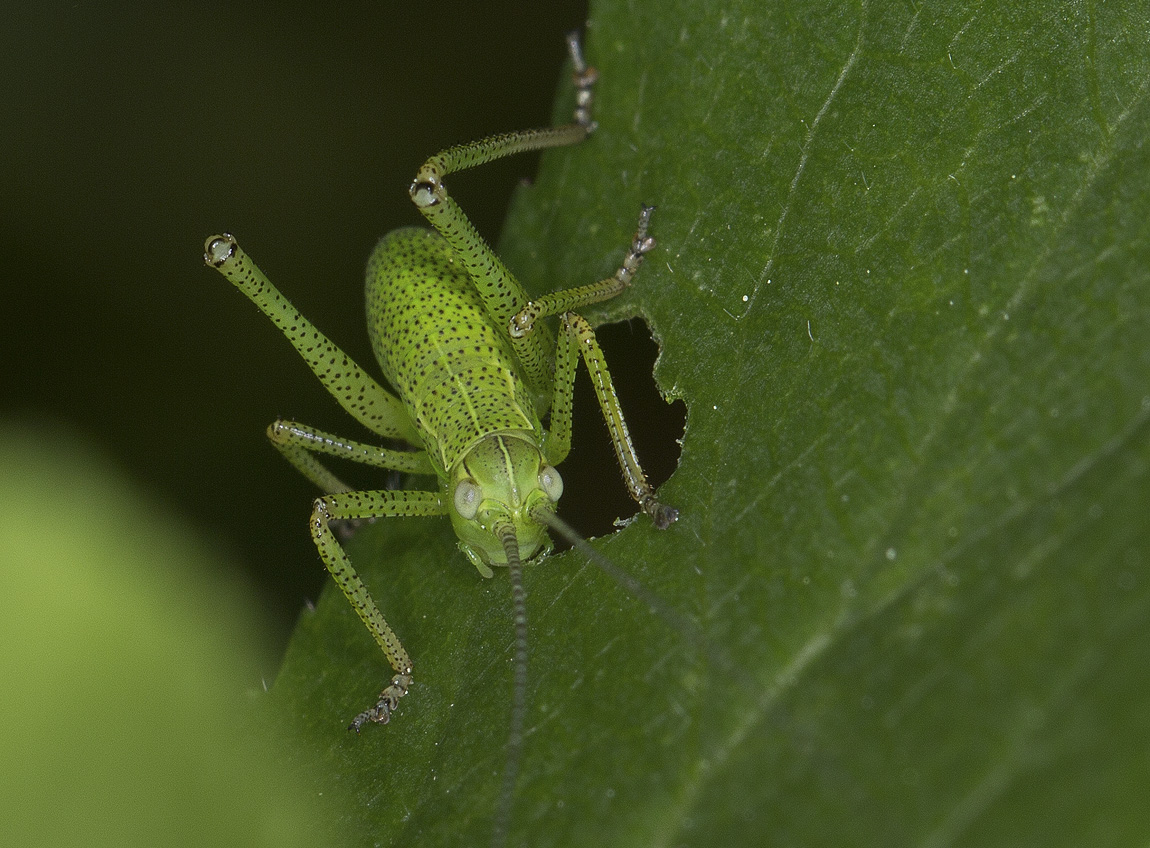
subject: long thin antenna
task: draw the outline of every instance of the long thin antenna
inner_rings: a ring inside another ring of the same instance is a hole
[[[507,757],[494,820],[491,844],[493,848],[501,848],[506,842],[523,747],[523,732],[526,710],[528,635],[526,607],[526,594],[516,535],[513,528],[509,527],[499,533],[506,554],[512,589],[514,633],[514,663],[512,708],[507,746]]]

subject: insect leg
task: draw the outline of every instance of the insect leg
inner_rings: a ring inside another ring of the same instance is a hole
[[[572,123],[554,127],[499,134],[476,141],[451,147],[428,159],[417,174],[410,191],[413,201],[444,236],[450,238],[434,220],[444,212],[434,209],[448,195],[441,181],[444,176],[513,154],[579,143],[597,127],[591,117],[593,98],[593,86],[598,77],[597,71],[585,64],[577,33],[571,33],[567,36],[569,52],[573,67],[573,81],[577,91],[577,101]]]
[[[502,134],[447,149],[430,158],[419,170],[409,191],[412,200],[435,230],[449,243],[476,286],[488,312],[500,327],[507,327],[510,319],[527,301],[526,293],[470,222],[458,205],[449,195],[443,180],[449,174],[517,153],[575,144],[585,139],[595,127],[591,118],[592,88],[598,73],[585,64],[577,37],[571,34],[568,39],[577,91],[577,105],[572,123],[562,126]],[[537,338],[512,339],[513,349],[524,368],[529,383],[536,392],[545,391],[550,381],[550,333],[542,330]]]
[[[593,330],[584,317],[569,311],[560,317],[560,332],[574,340],[590,373],[593,387],[609,431],[612,443],[629,492],[658,528],[665,529],[678,518],[678,510],[659,502],[639,463],[606,362]]]
[[[550,406],[550,418],[542,446],[543,453],[550,465],[559,465],[565,460],[570,450],[572,437],[573,403],[573,391],[578,355],[575,338],[571,333],[561,332],[558,339],[555,356],[555,370],[552,400]]]
[[[397,438],[419,446],[421,441],[401,402],[365,372],[291,305],[240,247],[233,236],[223,233],[206,239],[204,259],[207,265],[219,271],[261,309],[279,328],[304,359],[311,369],[345,410],[369,429],[385,437]]]
[[[294,467],[326,493],[339,493],[352,491],[316,459],[315,454],[325,454],[387,470],[429,475],[435,473],[425,451],[402,451],[385,448],[343,438],[296,422],[280,419],[268,427],[267,434],[272,443]]]
[[[324,496],[315,501],[310,524],[313,538],[324,564],[385,655],[396,674],[380,694],[375,705],[356,716],[348,728],[358,731],[367,722],[387,723],[400,698],[406,693],[412,678],[411,658],[387,622],[332,531],[329,523],[334,520],[359,519],[390,516],[429,516],[447,514],[447,508],[438,492],[416,491],[355,491]]]
[[[509,332],[513,338],[519,338],[532,333],[535,321],[542,317],[579,309],[583,306],[612,298],[622,292],[630,283],[642,263],[644,255],[655,247],[655,239],[648,235],[650,216],[656,207],[642,205],[638,227],[626,258],[613,276],[594,283],[547,294],[527,304],[510,319]]]

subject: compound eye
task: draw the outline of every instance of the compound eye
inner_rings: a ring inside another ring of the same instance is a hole
[[[482,492],[478,484],[474,480],[466,479],[460,481],[454,492],[454,506],[457,512],[463,519],[468,520],[475,518],[482,498]]]
[[[562,495],[564,486],[562,478],[557,469],[551,466],[544,466],[541,470],[539,476],[539,484],[545,493],[552,502],[557,502]]]

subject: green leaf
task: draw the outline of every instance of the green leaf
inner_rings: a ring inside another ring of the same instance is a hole
[[[642,518],[596,546],[666,606],[655,615],[577,553],[558,555],[529,570],[530,690],[524,758],[512,809],[511,845],[1128,845],[1150,840],[1150,674],[1150,195],[1148,4],[723,4],[645,3],[596,7],[586,44],[598,70],[597,133],[582,146],[546,155],[536,184],[518,194],[501,247],[508,265],[538,289],[582,283],[612,272],[631,233],[640,201],[659,206],[651,230],[660,242],[631,289],[595,317],[644,316],[663,347],[655,375],[667,394],[689,405],[680,466],[661,492],[683,517],[664,533]],[[488,840],[504,762],[512,658],[509,588],[504,574],[484,582],[456,551],[446,521],[404,520],[365,527],[349,550],[415,660],[415,684],[391,725],[355,736],[342,730],[390,674],[346,603],[331,589],[303,620],[274,695],[280,716],[302,716],[296,756],[314,763],[317,789],[351,798],[348,844],[481,844]],[[618,486],[615,468],[602,468],[603,486]]]

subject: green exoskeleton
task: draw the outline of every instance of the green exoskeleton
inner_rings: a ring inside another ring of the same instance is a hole
[[[492,576],[492,565],[509,565],[512,571],[517,645],[525,646],[525,599],[519,564],[550,551],[548,535],[563,486],[557,467],[570,448],[573,380],[579,356],[586,363],[630,493],[660,529],[677,519],[677,511],[659,502],[640,467],[600,348],[590,324],[573,310],[617,295],[628,286],[654,241],[648,233],[652,207],[643,207],[630,249],[613,277],[531,300],[473,227],[443,185],[447,175],[512,153],[576,144],[596,128],[590,116],[596,71],[585,64],[575,35],[568,39],[578,97],[573,123],[564,126],[500,135],[445,150],[422,165],[410,189],[411,199],[435,229],[409,228],[387,234],[374,251],[367,265],[366,300],[370,338],[384,375],[399,397],[387,391],[294,309],[239,247],[231,234],[207,238],[204,260],[233,283],[273,320],[344,409],[378,436],[403,442],[416,450],[377,447],[280,419],[268,428],[270,440],[296,468],[327,493],[315,501],[309,527],[323,561],[396,672],[373,706],[356,716],[350,726],[357,731],[368,721],[385,723],[412,682],[413,662],[352,566],[330,525],[332,521],[391,516],[449,516],[459,537],[459,547],[484,577]],[[316,456],[334,456],[393,471],[436,476],[439,485],[432,491],[351,491]],[[539,318],[559,315],[558,339]],[[522,664],[517,663],[517,699],[522,700]],[[548,430],[540,421],[550,413]]]

